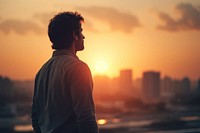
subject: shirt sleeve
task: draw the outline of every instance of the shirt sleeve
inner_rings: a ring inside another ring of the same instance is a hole
[[[34,130],[34,133],[41,133],[41,131],[38,124],[38,118],[37,111],[35,103],[34,97],[33,95],[33,100],[31,108],[31,116],[32,126]],[[37,77],[35,80],[34,93],[35,96],[36,87],[36,83]]]
[[[92,93],[93,89],[93,85],[91,73],[89,68],[85,63],[81,63],[77,65],[72,74],[71,83],[71,88],[70,90],[72,98],[73,108],[76,117],[76,121],[78,125],[80,133],[98,133],[98,127],[96,121],[95,110],[93,98]]]

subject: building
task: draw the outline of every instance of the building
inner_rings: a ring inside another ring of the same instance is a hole
[[[120,91],[122,95],[128,96],[132,96],[134,92],[133,91],[133,82],[132,71],[131,69],[128,69],[124,70],[120,70],[119,83],[119,89],[122,91]]]
[[[2,102],[2,99],[7,99],[5,98],[11,97],[11,96],[13,93],[13,83],[9,78],[0,76],[0,95],[1,101],[0,102]]]
[[[173,82],[173,89],[175,93],[175,95],[180,95],[182,92],[182,82],[180,80],[176,79],[174,79]]]
[[[170,77],[166,76],[162,79],[161,84],[161,90],[160,94],[162,98],[169,99],[173,98],[175,94],[173,87],[173,81]]]
[[[175,95],[187,95],[191,90],[191,86],[190,79],[186,77],[181,80],[177,80],[176,78],[173,82],[173,89],[175,93]]]
[[[182,94],[188,94],[190,91],[190,87],[191,89],[190,84],[190,79],[187,77],[186,77],[182,79]]]
[[[142,85],[143,91],[143,97],[145,100],[154,101],[158,100],[158,99],[160,96],[160,72],[148,71],[146,72],[144,72],[143,75]]]

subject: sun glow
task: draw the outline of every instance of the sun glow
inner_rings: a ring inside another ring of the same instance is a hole
[[[108,68],[108,64],[104,61],[102,60],[100,60],[96,62],[95,65],[95,69],[97,73],[102,74],[106,72]]]

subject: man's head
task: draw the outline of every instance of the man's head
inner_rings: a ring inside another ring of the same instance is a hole
[[[81,15],[76,12],[62,12],[53,17],[50,21],[48,28],[48,35],[52,44],[52,48],[57,50],[60,49],[67,49],[71,48],[72,45],[75,41],[75,49],[76,51],[83,50],[84,48],[83,43],[83,39],[85,38],[82,33],[81,22],[85,21],[84,20],[84,19]]]

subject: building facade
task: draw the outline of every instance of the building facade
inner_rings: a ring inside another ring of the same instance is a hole
[[[147,100],[157,100],[160,96],[160,72],[148,71],[146,72],[144,72],[143,75],[142,85],[143,91],[143,98]]]

